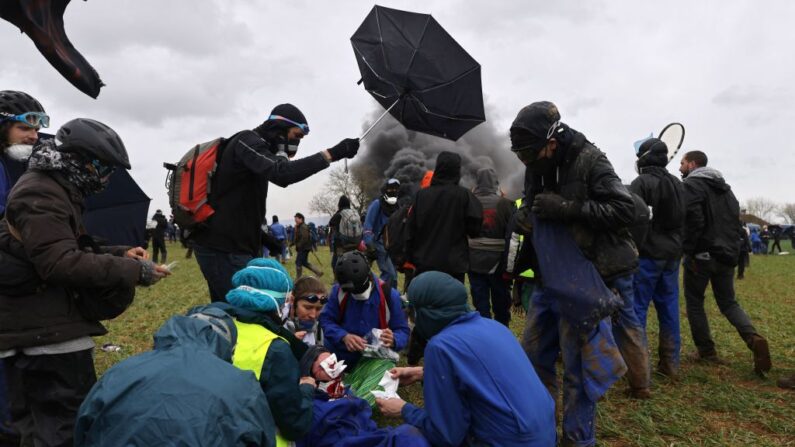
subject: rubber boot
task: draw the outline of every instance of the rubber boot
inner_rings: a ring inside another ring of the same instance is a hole
[[[754,334],[750,338],[748,342],[749,347],[753,353],[754,361],[754,369],[755,373],[761,376],[770,371],[772,367],[768,344],[766,339],[758,334]]]

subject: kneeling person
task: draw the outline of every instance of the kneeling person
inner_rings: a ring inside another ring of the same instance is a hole
[[[398,291],[381,281],[370,270],[368,261],[361,252],[354,251],[343,254],[338,261],[335,270],[339,283],[333,286],[328,302],[320,315],[320,320],[324,333],[324,345],[348,365],[350,373],[346,381],[357,396],[374,405],[374,399],[370,391],[375,388],[385,372],[394,367],[396,359],[381,358],[377,353],[367,353],[363,359],[364,352],[373,346],[365,339],[376,329],[381,329],[380,342],[386,347],[396,352],[406,348],[409,335],[409,329]]]
[[[413,280],[408,290],[409,300],[416,311],[415,333],[429,341],[424,353],[425,357],[424,368],[396,368],[391,374],[405,385],[424,378],[423,389],[425,408],[420,408],[399,399],[377,399],[378,405],[384,416],[402,416],[407,423],[418,428],[431,444],[448,446],[475,445],[539,447],[554,446],[556,441],[554,402],[513,334],[503,325],[469,310],[466,287],[447,273],[431,271],[421,274]]]

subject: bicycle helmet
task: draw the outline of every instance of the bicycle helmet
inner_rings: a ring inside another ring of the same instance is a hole
[[[339,258],[335,267],[335,272],[341,289],[345,292],[362,293],[368,288],[370,273],[369,263],[364,255],[358,251],[351,251],[345,253]]]
[[[131,168],[127,152],[123,142],[116,132],[106,125],[93,119],[83,118],[78,118],[68,122],[61,127],[56,134],[56,140],[60,143],[59,150],[63,152],[72,152],[81,154],[91,159],[95,159],[112,166],[122,166],[127,169]]]
[[[18,115],[29,112],[39,112],[46,113],[41,104],[34,98],[26,93],[19,91],[3,90],[5,91],[0,91],[0,112],[11,115]]]

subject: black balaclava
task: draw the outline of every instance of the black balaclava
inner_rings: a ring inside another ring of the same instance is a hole
[[[297,139],[288,141],[287,136],[289,129],[296,126],[288,122],[276,119],[268,119],[253,130],[270,144],[272,153],[282,155],[288,158],[292,158],[296,153],[300,140]],[[291,104],[285,103],[276,106],[271,112],[269,116],[275,115],[281,116],[297,123],[308,124],[304,115],[298,108]]]
[[[664,168],[668,163],[668,149],[666,144],[657,138],[649,138],[642,143],[639,148],[637,154],[638,159],[635,161],[637,173],[642,173],[644,168],[654,166]]]

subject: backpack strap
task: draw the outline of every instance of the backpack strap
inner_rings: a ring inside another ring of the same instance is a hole
[[[344,317],[344,315],[349,296],[349,293],[345,292],[340,295],[341,290],[338,285],[334,290],[335,296],[331,297],[331,299],[339,299],[339,307],[338,324],[342,324]]]
[[[387,296],[391,297],[391,286],[381,280],[376,278],[378,282],[379,302],[379,321],[380,329],[384,329],[388,328],[388,324],[390,319],[389,310],[386,299]]]

